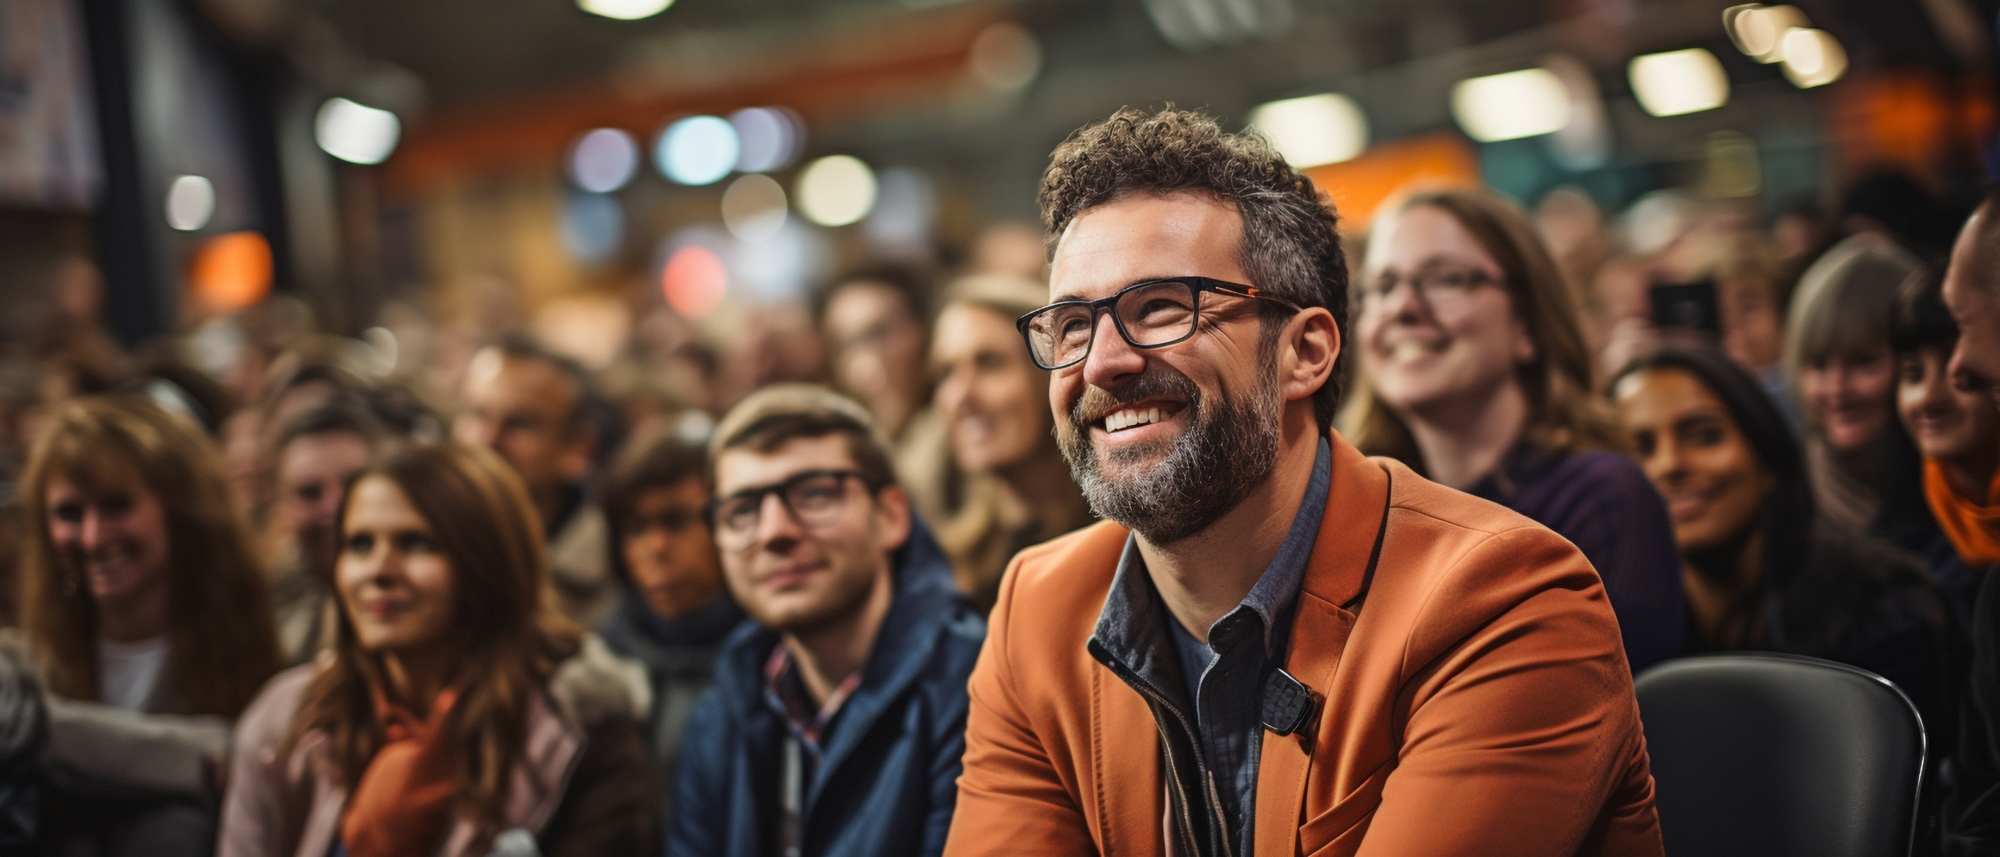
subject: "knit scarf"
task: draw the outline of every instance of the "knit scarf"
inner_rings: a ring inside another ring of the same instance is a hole
[[[1981,569],[2000,563],[2000,504],[1994,501],[2000,496],[2000,471],[1996,471],[1992,484],[1987,488],[1987,495],[1976,502],[1960,496],[1950,485],[1941,465],[1932,458],[1924,461],[1924,487],[1927,501],[1941,528],[1961,558],[1972,568]]]
[[[447,689],[434,700],[427,718],[419,718],[406,708],[390,703],[379,688],[373,694],[376,715],[385,739],[352,790],[341,826],[341,838],[351,857],[399,857],[434,854],[451,819],[452,801],[456,790],[452,749],[442,727],[456,699],[456,691]]]

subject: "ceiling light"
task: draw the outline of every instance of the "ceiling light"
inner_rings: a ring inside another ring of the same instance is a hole
[[[1730,89],[1728,78],[1714,55],[1702,47],[1634,57],[1628,65],[1628,74],[1634,93],[1643,109],[1653,116],[1662,117],[1686,114],[1717,108],[1727,103]]]
[[[804,132],[802,120],[790,110],[774,107],[754,107],[740,110],[730,115],[729,120],[739,139],[739,153],[736,170],[748,173],[772,172],[789,166],[803,148]]]
[[[1042,54],[1038,41],[1031,32],[1017,24],[1003,22],[988,26],[977,35],[970,46],[969,67],[973,77],[988,88],[998,91],[1009,91],[1021,89],[1033,81],[1041,66]]]
[[[580,188],[595,193],[607,193],[623,187],[631,180],[637,169],[638,157],[637,144],[629,134],[621,130],[609,128],[600,128],[584,134],[572,147],[568,164],[570,176]]]
[[[1849,63],[1843,47],[1832,35],[1822,30],[1803,28],[1794,28],[1787,32],[1781,42],[1782,67],[1788,79],[1799,88],[1812,88],[1833,82],[1843,75]]]
[[[799,210],[807,219],[822,226],[837,227],[857,222],[867,215],[875,203],[878,186],[873,171],[859,159],[846,155],[834,155],[821,158],[808,165],[800,174],[795,187]]]
[[[368,106],[343,98],[335,97],[327,100],[318,111],[315,126],[317,143],[327,153],[347,162],[368,165],[380,163],[394,150],[400,135],[400,122],[395,114],[387,110]]]
[[[1368,134],[1366,119],[1354,100],[1343,94],[1329,93],[1267,103],[1255,109],[1250,116],[1249,124],[1264,134],[1293,167],[1310,167],[1350,160],[1366,149]]]
[[[198,175],[181,175],[171,183],[166,200],[166,219],[171,228],[181,231],[197,231],[207,224],[213,215],[216,205],[215,191],[211,181]]]
[[[661,281],[663,295],[670,306],[684,316],[697,319],[714,310],[724,297],[728,281],[727,269],[716,253],[702,246],[689,244],[672,253],[662,270]]]
[[[1781,57],[1781,43],[1784,36],[1790,29],[1808,26],[1808,20],[1802,11],[1790,5],[1770,6],[1748,4],[1729,8],[1724,13],[1725,28],[1738,49],[1746,55],[1765,63],[1778,62]]]
[[[618,20],[637,20],[657,15],[672,5],[675,0],[577,0],[577,5],[585,11],[597,15]]]
[[[659,169],[667,178],[680,184],[698,186],[711,184],[725,177],[736,165],[740,152],[740,142],[735,130],[729,122],[717,117],[704,115],[684,118],[673,123],[660,137],[656,154]]]
[[[1494,142],[1551,133],[1565,126],[1570,118],[1570,96],[1560,79],[1547,69],[1532,68],[1464,80],[1454,86],[1451,97],[1452,114],[1468,135],[1481,142]]]

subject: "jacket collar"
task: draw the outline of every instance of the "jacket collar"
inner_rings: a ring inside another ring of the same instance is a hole
[[[824,754],[808,790],[806,806],[811,807],[826,784],[883,713],[919,681],[934,652],[942,629],[967,607],[954,585],[950,563],[926,525],[913,514],[910,537],[892,556],[894,596],[863,669],[861,684],[842,706],[826,739]],[[763,702],[763,664],[780,640],[779,635],[752,622],[745,622],[726,639],[715,678],[717,692],[742,723],[761,718],[777,719]]]

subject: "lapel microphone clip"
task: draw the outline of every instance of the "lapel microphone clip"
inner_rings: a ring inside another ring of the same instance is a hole
[[[1311,719],[1314,707],[1313,694],[1309,688],[1281,668],[1273,668],[1266,678],[1262,693],[1260,716],[1263,727],[1280,736],[1289,735],[1303,730]]]

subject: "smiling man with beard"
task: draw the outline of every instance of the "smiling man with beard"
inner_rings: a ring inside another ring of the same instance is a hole
[[[1040,198],[1051,249],[1051,303],[1018,322],[1031,356],[1050,371],[1057,438],[1101,524],[1023,552],[1008,570],[970,688],[971,708],[949,856],[1060,853],[1216,855],[1281,854],[1661,854],[1644,742],[1619,632],[1596,572],[1569,542],[1511,511],[1428,482],[1395,461],[1364,458],[1331,427],[1340,400],[1348,277],[1330,206],[1260,138],[1224,134],[1210,117],[1171,109],[1153,113],[1125,109],[1062,144],[1045,176]]]

